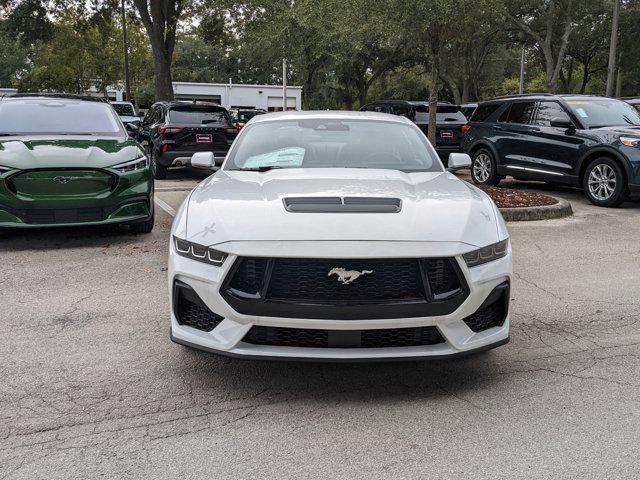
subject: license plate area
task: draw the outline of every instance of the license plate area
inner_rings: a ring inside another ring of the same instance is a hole
[[[202,144],[205,143],[212,143],[214,137],[210,134],[196,134],[196,143]]]
[[[454,134],[452,130],[442,130],[440,133],[440,137],[443,139],[452,139],[454,136]]]

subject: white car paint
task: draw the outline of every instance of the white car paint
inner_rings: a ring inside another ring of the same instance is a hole
[[[172,312],[171,326],[172,338],[177,342],[219,353],[242,356],[347,360],[424,357],[456,354],[506,342],[509,332],[509,316],[502,326],[475,333],[461,320],[477,310],[495,287],[512,278],[511,247],[503,258],[469,269],[461,255],[508,238],[506,226],[497,208],[485,193],[444,170],[433,148],[429,145],[432,155],[440,165],[437,172],[404,173],[396,170],[333,168],[301,168],[251,172],[233,171],[223,168],[197,186],[186,199],[177,213],[172,228],[172,236],[217,249],[229,255],[222,266],[218,267],[176,255],[174,242],[170,242],[168,279],[170,297],[175,280],[187,283],[212,311],[225,318],[211,333],[180,325]],[[249,256],[352,259],[451,257],[457,262],[470,290],[468,297],[453,313],[442,316],[357,320],[290,318],[245,315],[237,312],[225,301],[219,291],[237,256]],[[399,328],[435,325],[447,341],[441,344],[415,347],[372,348],[306,348],[256,345],[242,342],[242,338],[255,325],[279,327],[337,330]],[[400,213],[292,213],[284,210],[283,197],[366,196],[401,198],[402,206]],[[249,124],[299,118],[354,119],[404,123],[419,131],[410,121],[401,117],[368,112],[285,112],[254,117]],[[244,129],[231,150],[241,141],[248,129]]]

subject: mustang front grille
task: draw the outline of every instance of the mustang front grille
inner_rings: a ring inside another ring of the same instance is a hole
[[[297,318],[344,319],[397,318],[442,315],[451,313],[462,303],[468,294],[468,287],[455,259],[450,258],[408,259],[327,259],[261,258],[248,257],[237,259],[221,288],[222,295],[235,310],[245,314]]]
[[[443,343],[445,340],[436,327],[430,326],[426,327],[391,329],[359,330],[349,330],[345,331],[337,330],[303,329],[255,326],[243,337],[243,342],[251,344],[262,345],[313,348],[377,348],[423,346]]]

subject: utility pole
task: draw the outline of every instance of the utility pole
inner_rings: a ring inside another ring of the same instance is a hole
[[[606,96],[612,96],[614,92],[614,87],[616,68],[616,52],[618,32],[619,8],[620,0],[613,0],[613,10],[612,27],[610,43],[607,80],[606,87]]]
[[[283,111],[287,111],[287,69],[286,60],[287,59],[283,58],[282,69],[283,67]]]
[[[525,62],[525,49],[523,46],[521,54],[520,70],[519,89],[519,94],[523,94],[524,90],[524,84]]]
[[[620,66],[618,66],[617,71],[617,77],[616,84],[615,95],[616,99],[621,97],[622,79],[622,70]]]
[[[125,0],[121,0],[121,15],[123,36],[124,52],[124,63],[125,85],[125,91],[126,101],[132,101],[131,94],[130,76],[129,69],[129,53],[127,32],[126,28],[125,5]]]

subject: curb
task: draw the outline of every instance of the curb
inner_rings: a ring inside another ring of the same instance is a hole
[[[535,207],[509,208],[503,208],[499,209],[503,217],[506,222],[527,221],[532,221],[553,219],[571,216],[573,212],[571,205],[567,200],[556,197],[551,197],[558,201],[558,203],[551,205]]]

